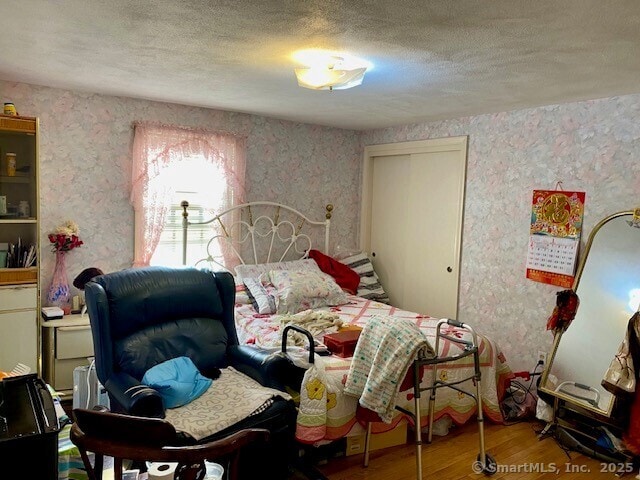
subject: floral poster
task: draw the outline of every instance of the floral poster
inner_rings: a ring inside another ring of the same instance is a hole
[[[572,192],[557,190],[534,190],[533,195],[530,234],[527,261],[526,277],[535,281],[569,288],[573,285],[578,249],[581,235],[585,197],[585,192]]]

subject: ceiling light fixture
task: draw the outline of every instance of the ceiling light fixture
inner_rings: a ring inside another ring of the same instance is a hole
[[[354,64],[353,60],[347,61],[342,56],[326,55],[315,55],[312,60],[306,60],[307,66],[295,69],[295,73],[299,86],[310,89],[317,90],[338,90],[351,88],[359,85],[362,83],[367,67]]]

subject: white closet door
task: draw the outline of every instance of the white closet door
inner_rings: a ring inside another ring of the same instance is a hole
[[[406,179],[410,177],[410,156],[406,155],[375,157],[373,165],[373,193],[371,208],[373,220],[371,227],[371,249],[367,249],[372,257],[372,262],[381,282],[389,296],[391,304],[398,306],[404,304],[405,297],[406,259],[407,249],[404,242],[406,238],[406,226],[409,221],[409,207],[410,189],[405,185]]]
[[[370,210],[363,209],[370,226],[368,234],[363,232],[363,247],[371,253],[374,266],[394,305],[404,309],[443,318],[457,318],[460,255],[466,160],[466,138],[452,149],[447,141],[443,146],[437,141],[408,143],[419,143],[417,150],[408,154],[370,156],[370,164],[365,169],[365,193],[362,198],[370,203]]]

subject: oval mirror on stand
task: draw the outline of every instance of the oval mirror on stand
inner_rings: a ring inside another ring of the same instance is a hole
[[[573,287],[580,301],[574,320],[564,332],[556,334],[550,359],[540,382],[540,390],[603,416],[610,417],[614,406],[614,396],[601,386],[601,382],[624,337],[630,317],[637,311],[640,300],[640,208],[633,211],[618,212],[607,217],[597,224],[590,235],[576,275]]]

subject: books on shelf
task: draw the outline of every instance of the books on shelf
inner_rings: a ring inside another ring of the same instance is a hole
[[[6,268],[28,268],[36,265],[37,257],[37,251],[36,246],[32,244],[28,245],[23,244],[21,238],[18,238],[18,242],[14,244],[10,243],[8,247],[6,263]]]

